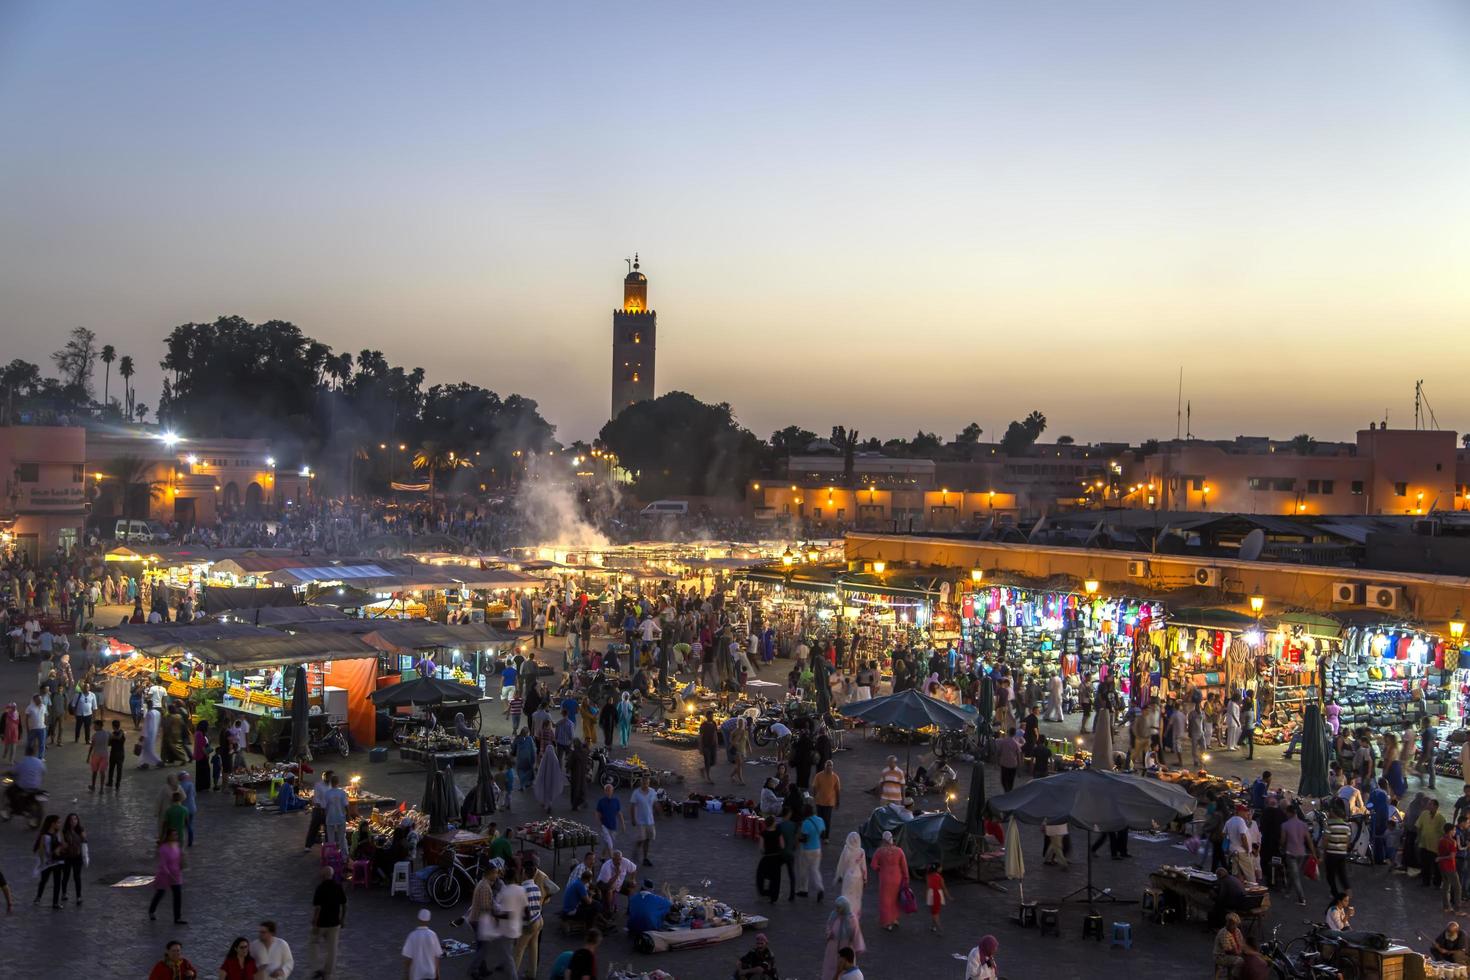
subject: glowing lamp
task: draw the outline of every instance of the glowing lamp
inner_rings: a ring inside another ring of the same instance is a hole
[[[1464,635],[1466,623],[1462,617],[1461,611],[1457,609],[1454,617],[1449,620],[1448,627],[1451,638],[1459,641]]]
[[[881,575],[886,571],[886,562],[880,559],[879,559],[872,562],[872,569],[874,573]]]
[[[1098,591],[1100,584],[1098,580],[1090,578],[1083,582],[1084,591],[1089,595],[1094,595]]]
[[[976,567],[972,569],[970,573],[971,581],[978,583],[984,580],[984,569]]]
[[[1265,600],[1264,596],[1257,594],[1249,597],[1249,604],[1252,612],[1259,616],[1264,607]]]
[[[781,559],[784,566],[792,566],[795,562],[795,556],[789,547],[782,554]]]
[[[807,560],[814,563],[820,558],[820,553],[818,549],[811,546],[807,552]]]

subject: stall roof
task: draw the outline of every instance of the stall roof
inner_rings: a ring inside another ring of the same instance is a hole
[[[282,626],[314,622],[347,620],[346,614],[329,605],[294,605],[283,606],[231,609],[219,614],[223,622],[235,622],[263,626]]]
[[[299,604],[299,599],[290,588],[270,588],[203,586],[199,606],[200,612],[214,613],[226,610],[249,609],[278,606],[293,606]]]
[[[377,564],[365,564],[319,565],[294,565],[260,570],[272,581],[281,585],[300,587],[323,581],[343,581],[366,587],[383,585],[398,586],[400,576],[390,572]]]
[[[181,654],[187,652],[210,662],[233,668],[273,665],[290,665],[314,661],[377,656],[377,649],[353,634],[285,634],[276,629],[239,623],[209,623],[205,624],[142,624],[122,626],[103,631],[105,635],[153,656]]]
[[[499,630],[486,624],[441,624],[418,620],[393,621],[376,620],[374,629],[363,637],[368,643],[385,650],[429,649],[439,647],[460,647],[479,648],[495,645],[508,645],[516,642],[518,637],[514,634]]]
[[[240,576],[265,574],[293,568],[308,568],[320,565],[321,556],[297,555],[241,555],[222,559],[215,563],[215,571]],[[344,559],[331,567],[370,564],[370,559]]]

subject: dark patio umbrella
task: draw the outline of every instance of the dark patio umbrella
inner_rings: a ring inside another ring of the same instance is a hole
[[[473,791],[473,810],[482,814],[494,812],[495,808],[494,790],[492,784],[494,776],[491,766],[489,740],[482,737],[479,741],[479,748],[477,764],[477,783]]]
[[[428,817],[430,825],[429,833],[438,833],[446,830],[448,821],[457,814],[457,809],[451,775],[434,767],[429,771],[423,800],[420,809]]]
[[[378,707],[393,707],[414,704],[437,704],[447,702],[477,702],[481,696],[478,688],[434,678],[421,677],[413,680],[388,686],[372,693],[370,697]]]
[[[913,731],[932,725],[944,730],[960,730],[976,723],[977,715],[973,709],[961,708],[911,689],[895,694],[840,706],[839,711],[844,716],[862,719],[869,724],[894,727]]]
[[[1304,715],[1301,745],[1301,773],[1298,791],[1299,796],[1314,798],[1325,797],[1331,793],[1328,777],[1327,743],[1324,723],[1320,706],[1309,702]]]
[[[1197,806],[1194,797],[1181,787],[1155,779],[1129,774],[1086,769],[1059,773],[1032,781],[991,801],[992,808],[1027,823],[1064,822],[1088,831],[1088,879],[1083,891],[1086,902],[1101,898],[1113,900],[1092,884],[1091,837],[1093,833],[1152,829],[1193,814]]]
[[[292,697],[291,720],[291,756],[296,759],[310,758],[309,745],[309,710],[306,668],[302,665],[297,667]]]
[[[830,711],[831,705],[830,696],[829,673],[830,666],[824,654],[814,652],[811,658],[811,667],[813,675],[814,698],[819,715],[825,715]]]
[[[980,679],[977,707],[977,742],[974,758],[966,816],[967,831],[974,836],[983,833],[983,818],[986,805],[985,764],[989,751],[991,727],[994,710],[993,680],[987,675]]]

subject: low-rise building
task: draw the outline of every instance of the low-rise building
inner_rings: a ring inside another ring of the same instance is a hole
[[[80,541],[87,503],[85,476],[86,430],[78,426],[14,425],[0,428],[0,465],[3,469],[5,492],[0,502],[0,526],[6,543],[33,561],[60,551],[69,552]]]

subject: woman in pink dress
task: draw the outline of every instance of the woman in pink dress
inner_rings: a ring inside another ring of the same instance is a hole
[[[166,890],[171,891],[174,923],[181,926],[188,923],[181,918],[182,906],[182,857],[177,832],[169,828],[158,846],[155,878],[153,882],[154,894],[149,907],[149,919],[152,920]]]
[[[878,874],[879,888],[879,921],[882,928],[889,931],[897,928],[899,916],[898,894],[902,885],[908,881],[910,874],[904,852],[893,843],[892,833],[884,831],[882,844],[875,853],[870,866]]]
[[[821,978],[836,977],[838,973],[838,952],[845,947],[850,947],[856,955],[865,952],[865,944],[858,918],[853,912],[850,901],[844,896],[836,898],[834,910],[828,918],[825,935],[826,941]]]

